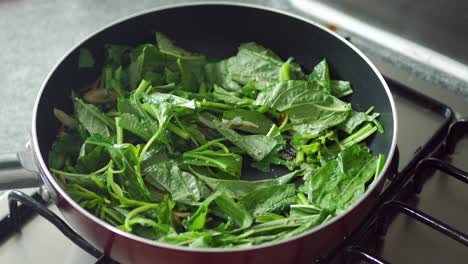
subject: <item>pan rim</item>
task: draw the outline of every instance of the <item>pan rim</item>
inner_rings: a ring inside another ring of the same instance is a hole
[[[166,249],[198,253],[208,253],[213,254],[231,252],[244,252],[253,251],[265,248],[277,246],[301,239],[329,226],[340,220],[347,215],[362,203],[375,189],[383,179],[385,174],[389,167],[396,149],[396,142],[398,130],[398,122],[396,108],[393,96],[385,80],[382,75],[373,63],[356,47],[335,32],[316,22],[296,14],[275,8],[262,6],[257,4],[231,2],[227,1],[219,2],[202,1],[198,2],[171,4],[149,9],[135,13],[114,21],[98,29],[84,38],[67,52],[54,66],[45,79],[39,91],[35,100],[32,118],[32,149],[36,156],[36,159],[39,165],[40,176],[48,178],[43,184],[51,184],[54,190],[78,211],[93,222],[112,232],[129,239],[152,246]],[[353,206],[347,208],[344,212],[325,223],[319,225],[303,233],[282,240],[265,243],[244,248],[193,248],[168,244],[144,238],[118,229],[87,211],[75,202],[61,187],[49,171],[48,167],[41,154],[39,146],[36,127],[37,115],[42,95],[51,77],[66,58],[81,45],[96,35],[113,26],[134,18],[151,13],[166,10],[193,6],[229,6],[249,8],[266,11],[293,18],[305,22],[322,30],[333,36],[337,40],[342,42],[350,48],[365,61],[379,80],[384,88],[391,106],[393,122],[393,130],[392,141],[388,157],[382,170],[370,185],[363,196],[355,202]]]

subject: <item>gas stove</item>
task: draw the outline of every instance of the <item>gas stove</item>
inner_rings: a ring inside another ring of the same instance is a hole
[[[388,175],[378,203],[362,225],[328,256],[310,262],[315,263],[463,263],[468,261],[468,213],[467,209],[468,199],[468,120],[463,118],[468,115],[465,99],[460,96],[460,85],[468,83],[462,76],[446,69],[466,69],[467,66],[459,64],[435,52],[389,34],[374,29],[327,6],[314,1],[296,0],[284,5],[275,3],[278,7],[324,23],[346,37],[372,59],[383,73],[395,98],[399,119],[398,150],[392,162],[392,171]],[[0,192],[0,263],[115,263],[86,242],[63,222],[56,208],[44,201],[35,189]],[[326,11],[337,19],[326,20]],[[433,62],[442,63],[447,67],[443,69]],[[373,38],[373,34],[377,34],[376,41],[367,41]],[[382,38],[393,43],[379,42]],[[307,12],[319,8],[321,12]],[[429,54],[432,60],[423,59]],[[441,91],[440,86],[447,86]]]

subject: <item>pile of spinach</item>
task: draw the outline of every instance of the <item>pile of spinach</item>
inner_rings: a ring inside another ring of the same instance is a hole
[[[70,115],[56,108],[53,113],[63,124],[48,156],[50,169],[68,194],[82,206],[100,218],[122,230],[165,243],[194,247],[243,247],[283,239],[303,232],[326,221],[345,210],[364,194],[368,185],[383,166],[385,157],[372,155],[363,141],[377,131],[384,133],[375,113],[354,111],[350,104],[340,99],[352,93],[351,84],[346,81],[330,79],[327,62],[323,59],[308,76],[292,59],[284,61],[272,51],[254,43],[241,44],[235,56],[222,60],[217,60],[179,48],[165,35],[156,33],[156,42],[136,47],[109,45],[100,77],[92,84],[74,95],[74,113]],[[283,166],[291,172],[280,177],[254,181],[243,178],[244,170],[270,171],[273,166]],[[98,68],[90,51],[82,48],[79,58],[79,68]]]

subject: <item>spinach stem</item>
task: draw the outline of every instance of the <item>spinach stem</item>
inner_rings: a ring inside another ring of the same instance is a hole
[[[202,108],[216,108],[220,109],[229,110],[235,109],[235,106],[230,105],[222,103],[216,102],[207,101],[203,100],[205,101],[196,101],[196,106]]]
[[[129,222],[130,226],[134,225],[135,224],[139,224],[145,226],[150,226],[163,232],[167,232],[167,231],[163,226],[159,224],[155,221],[147,218],[139,218],[135,219],[131,219]]]
[[[103,213],[108,216],[113,220],[116,222],[121,223],[124,221],[124,217],[123,217],[116,212],[110,208],[106,207],[103,207],[102,210]]]
[[[107,188],[108,192],[111,196],[112,197],[120,201],[122,207],[123,206],[137,206],[150,205],[151,203],[144,202],[127,198],[123,196],[123,192],[119,185],[114,182],[114,172],[112,168],[112,164],[110,164],[109,170],[107,170],[106,174],[107,184]]]
[[[301,203],[301,204],[308,205],[309,203],[307,197],[303,194],[305,193],[299,192],[297,195],[298,198]]]
[[[279,127],[280,131],[284,129],[286,126],[289,120],[289,118],[287,114],[286,114],[284,119],[280,126]]]
[[[374,110],[374,106],[372,106],[364,113],[367,115],[368,115]]]
[[[271,109],[267,106],[261,106],[255,110],[260,113],[265,113],[269,115],[274,118],[278,119],[281,115],[280,113],[276,111]]]
[[[178,136],[186,140],[190,139],[191,137],[191,135],[186,131],[170,122],[168,122],[167,127],[168,131],[169,130]]]
[[[290,63],[292,60],[292,58],[290,58],[285,62],[283,63],[280,69],[279,76],[279,81],[286,81],[291,80]]]
[[[89,177],[90,175],[91,174],[86,174],[72,173],[59,170],[51,168],[50,171],[52,171],[52,172],[63,176],[76,177]]]
[[[134,209],[135,210],[130,211],[130,212],[125,219],[124,224],[125,229],[129,232],[131,232],[132,228],[131,227],[130,220],[138,214],[145,211],[158,208],[158,205],[156,204],[147,204],[149,205],[144,205]]]
[[[271,109],[269,109],[266,113],[272,117],[278,119],[281,115],[280,113]]]
[[[116,143],[119,144],[123,144],[124,140],[123,139],[123,129],[120,124],[121,118],[122,117],[115,117],[116,133]]]
[[[134,93],[136,98],[139,98],[141,95],[143,93],[148,89],[150,85],[149,82],[148,82],[143,79],[140,83],[136,90],[135,89],[135,93]]]
[[[229,153],[229,150],[222,144],[220,142],[225,140],[225,138],[219,138],[208,142],[201,146],[190,151],[197,152],[204,150],[213,145],[215,145],[221,148],[224,152]]]
[[[191,136],[189,133],[173,124],[169,122],[167,122],[166,128],[178,136],[186,140],[190,138]],[[146,104],[143,104],[142,106],[143,110],[151,116],[157,119],[157,116],[152,107]],[[159,128],[161,126],[160,124]]]
[[[185,153],[184,152],[183,157],[187,158],[191,158],[197,160],[202,160],[217,166],[218,168],[219,166],[222,170],[226,170],[228,166],[225,164],[214,159],[198,154],[189,153]]]
[[[298,165],[303,163],[304,159],[304,152],[301,150],[300,150],[296,152],[296,156],[295,163]]]
[[[269,107],[265,106],[261,106],[255,110],[258,112],[263,113],[264,113],[268,111],[269,109]]]
[[[201,82],[199,89],[198,93],[199,92],[200,93],[206,93],[207,91],[206,83],[205,82]]]
[[[377,163],[375,177],[377,177],[380,173],[382,170],[385,163],[385,155],[381,154],[380,153],[377,159]]]
[[[153,136],[150,139],[144,146],[140,154],[139,159],[140,164],[143,160],[144,156],[149,148],[152,144],[159,136],[163,129],[164,125],[162,124],[160,124],[157,130]]]
[[[377,127],[373,125],[370,122],[353,134],[346,138],[341,141],[342,146],[345,148],[349,147],[362,141],[377,131]]]

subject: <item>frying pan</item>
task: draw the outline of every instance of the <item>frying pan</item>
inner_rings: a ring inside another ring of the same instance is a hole
[[[360,224],[374,204],[383,184],[385,175],[395,150],[397,130],[396,111],[391,93],[382,76],[371,62],[354,46],[330,30],[298,16],[258,6],[239,4],[196,3],[172,6],[143,12],[124,19],[110,25],[93,34],[70,51],[53,69],[42,86],[35,105],[32,123],[32,138],[28,150],[22,153],[8,154],[0,156],[0,188],[16,188],[42,185],[42,191],[56,203],[69,225],[91,244],[118,262],[143,264],[156,263],[214,263],[257,263],[311,263],[315,258],[326,255]],[[98,66],[103,63],[106,43],[134,45],[146,42],[154,42],[155,31],[163,32],[176,41],[179,46],[214,57],[222,58],[234,55],[239,43],[253,41],[273,50],[284,58],[291,56],[308,71],[323,58],[328,59],[332,79],[350,80],[355,91],[349,99],[355,109],[363,111],[373,105],[381,115],[380,120],[386,131],[373,137],[368,143],[372,153],[384,153],[387,159],[383,170],[370,185],[365,195],[353,206],[340,215],[324,224],[289,239],[240,249],[197,249],[164,244],[121,231],[99,219],[82,208],[64,192],[49,171],[46,164],[48,153],[55,138],[59,123],[53,115],[53,107],[72,112],[71,92],[88,84],[98,76],[98,71],[77,69],[79,48],[88,48],[95,55]]]

